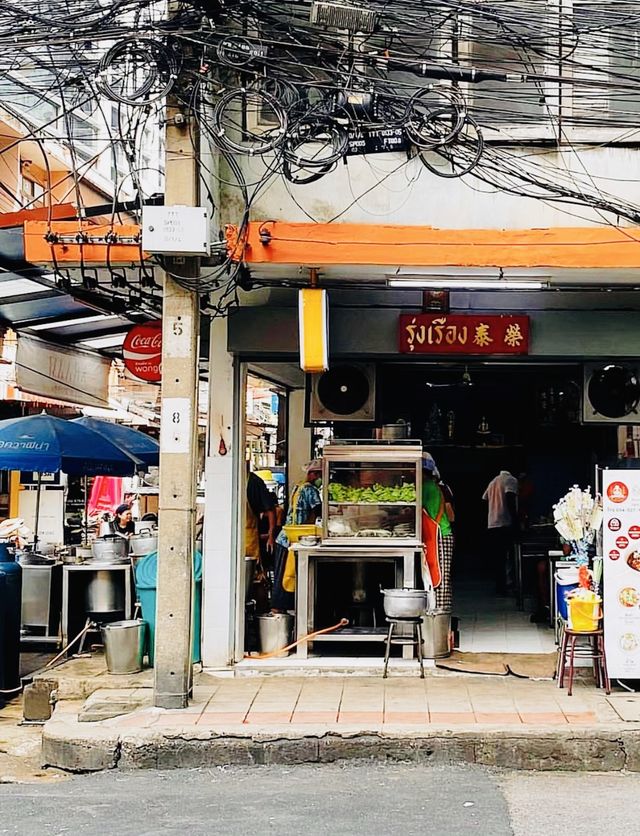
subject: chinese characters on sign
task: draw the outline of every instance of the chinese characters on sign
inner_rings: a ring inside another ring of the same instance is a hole
[[[400,352],[420,354],[527,354],[529,347],[529,317],[510,315],[456,315],[417,314],[400,316]]]

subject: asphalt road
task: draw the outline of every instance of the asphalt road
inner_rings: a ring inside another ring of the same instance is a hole
[[[95,836],[149,836],[159,834],[247,836],[276,833],[282,836],[315,836],[350,834],[373,836],[418,835],[459,836],[477,833],[488,836],[537,836],[541,834],[595,836],[605,832],[638,832],[636,805],[629,800],[638,798],[640,775],[616,775],[508,773],[470,767],[422,767],[406,764],[358,763],[339,765],[203,769],[197,770],[114,772],[75,777],[63,782],[0,786],[0,833],[15,836]]]

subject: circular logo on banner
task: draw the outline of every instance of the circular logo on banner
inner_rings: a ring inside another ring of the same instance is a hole
[[[620,536],[616,538],[616,545],[618,549],[626,549],[629,544],[628,538],[624,536]]]
[[[614,561],[619,559],[620,557],[620,553],[619,551],[614,549],[609,552],[609,558]]]
[[[629,495],[629,490],[626,484],[617,481],[610,484],[607,490],[607,495],[610,501],[618,504],[626,501]]]
[[[620,519],[616,518],[611,518],[608,522],[608,528],[612,531],[619,531],[621,528],[621,523]]]
[[[138,378],[148,382],[159,382],[161,378],[162,330],[162,323],[159,319],[134,326],[128,333],[123,344],[123,357],[124,365],[131,374]]]
[[[629,527],[629,536],[630,538],[635,540],[640,539],[640,526],[636,525]]]

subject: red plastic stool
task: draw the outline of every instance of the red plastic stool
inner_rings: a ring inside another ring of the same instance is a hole
[[[604,688],[606,695],[610,694],[610,682],[607,670],[603,628],[587,632],[580,632],[569,629],[565,624],[563,631],[561,645],[558,652],[558,662],[556,674],[558,679],[558,687],[564,687],[565,673],[568,665],[568,695],[571,696],[575,669],[575,657],[592,659],[596,687]],[[588,645],[576,645],[579,638],[588,639]]]

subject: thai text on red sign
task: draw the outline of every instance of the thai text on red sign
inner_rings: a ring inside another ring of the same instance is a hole
[[[428,354],[527,354],[529,350],[529,317],[516,315],[482,315],[402,314],[400,318],[399,349],[401,353]]]
[[[123,344],[123,361],[128,371],[137,378],[150,382],[159,382],[161,378],[162,332],[162,323],[159,319],[142,324],[136,325],[128,333]]]

